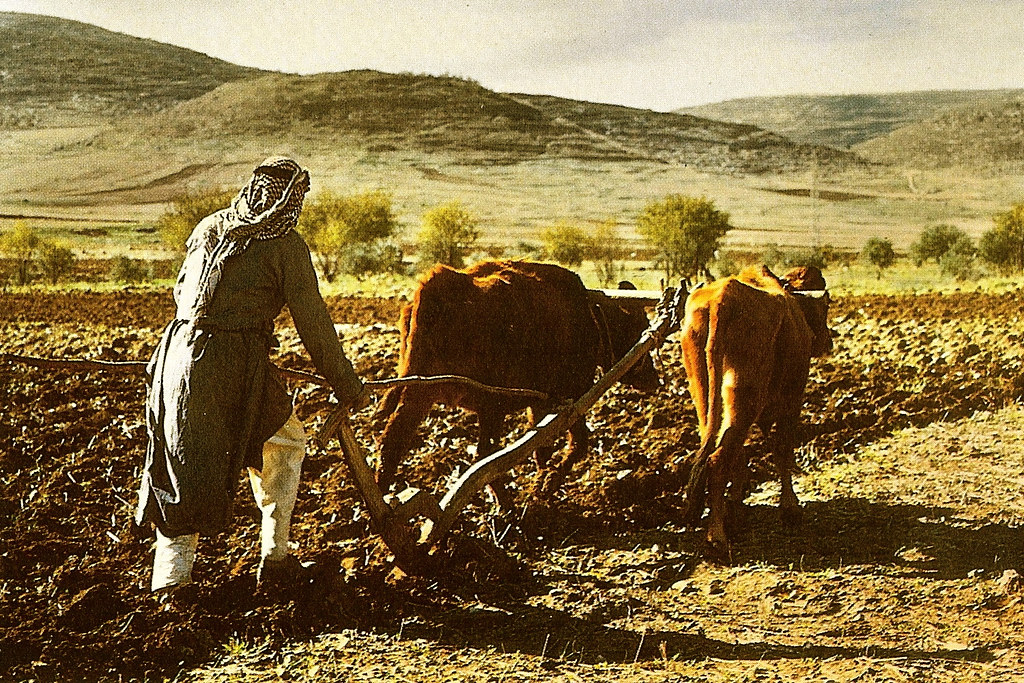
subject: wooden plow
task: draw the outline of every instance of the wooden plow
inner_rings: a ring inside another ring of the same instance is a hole
[[[509,446],[476,462],[447,490],[439,502],[428,490],[409,488],[395,496],[385,497],[378,485],[365,451],[358,441],[345,408],[335,411],[322,427],[319,437],[325,447],[332,436],[337,437],[354,482],[371,516],[372,527],[395,557],[396,564],[406,573],[420,575],[430,573],[437,559],[431,552],[448,534],[461,512],[482,489],[507,473],[525,460],[539,447],[550,445],[589,410],[634,364],[650,351],[661,346],[669,335],[680,329],[681,313],[688,289],[684,286],[665,290],[657,306],[657,315],[637,343],[580,398],[557,413],[547,415],[533,428]],[[628,299],[650,298],[650,293],[626,292]],[[423,517],[418,530],[413,527],[414,519]],[[616,292],[609,290],[605,294],[616,296]]]

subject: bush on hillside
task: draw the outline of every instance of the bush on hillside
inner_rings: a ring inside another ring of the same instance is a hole
[[[304,236],[324,278],[331,283],[341,272],[359,276],[384,272],[397,272],[401,265],[402,251],[390,240],[399,231],[399,223],[393,209],[391,195],[382,191],[372,191],[348,195],[340,195],[325,189],[306,202],[297,227]]]
[[[637,230],[656,251],[655,264],[663,270],[669,282],[685,277],[710,276],[708,266],[730,226],[728,213],[718,210],[713,201],[703,197],[690,197],[678,194],[670,194],[662,201],[648,204],[637,219]]]
[[[1009,211],[997,214],[993,217],[995,226],[981,236],[978,246],[978,252],[981,258],[1005,274],[1019,272],[1024,268],[1024,203],[1019,203],[1012,206]]]
[[[890,267],[895,263],[896,255],[891,240],[886,238],[872,237],[867,240],[862,251],[862,255],[866,261],[877,269],[877,278],[880,279],[884,270]]]
[[[18,285],[30,284],[35,272],[35,261],[42,241],[26,222],[20,220],[15,223],[11,232],[0,236],[0,251],[8,257],[14,264],[14,283]]]
[[[423,216],[423,226],[419,234],[419,257],[421,268],[426,269],[438,263],[461,269],[465,264],[465,257],[479,238],[478,219],[463,207],[460,202],[455,201],[429,209]]]
[[[150,280],[150,274],[149,269],[144,261],[124,256],[120,256],[112,261],[109,277],[111,281],[128,284],[136,284]]]
[[[158,218],[156,226],[165,245],[176,252],[184,252],[186,241],[198,223],[208,215],[230,206],[236,193],[219,189],[208,188],[195,191],[189,191],[172,200],[170,209]]]
[[[957,244],[965,240],[969,241],[969,237],[966,232],[955,226],[947,224],[942,224],[925,228],[920,234],[918,240],[910,246],[910,255],[916,267],[930,260],[940,263],[942,258]]]
[[[50,284],[56,284],[72,272],[77,261],[77,258],[72,250],[58,243],[42,241],[39,248],[39,264],[42,274]]]
[[[590,250],[590,240],[581,228],[567,223],[559,223],[545,229],[541,234],[541,239],[544,246],[544,252],[547,257],[564,266],[571,267],[580,266]]]

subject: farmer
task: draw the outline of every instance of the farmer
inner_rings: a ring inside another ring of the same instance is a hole
[[[319,289],[307,244],[294,229],[309,185],[309,174],[289,158],[272,157],[261,163],[229,207],[204,218],[192,232],[174,291],[177,313],[166,328],[147,368],[149,383],[146,407],[148,443],[135,522],[154,524],[156,540],[151,589],[156,591],[189,582],[199,536],[215,534],[228,527],[240,469],[247,468],[253,494],[262,513],[261,555],[256,582],[278,584],[297,577],[302,567],[288,552],[290,518],[295,502],[306,441],[305,430],[293,411],[292,400],[267,357],[274,344],[274,321],[286,303],[300,337],[318,371],[327,379],[340,403],[354,409],[366,405],[368,393],[344,353]]]

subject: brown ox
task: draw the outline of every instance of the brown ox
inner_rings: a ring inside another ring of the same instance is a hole
[[[746,269],[737,277],[725,278],[693,291],[688,297],[682,333],[682,345],[690,392],[697,413],[701,440],[686,489],[685,519],[691,524],[702,516],[706,491],[710,510],[707,539],[717,551],[728,551],[726,528],[726,488],[733,513],[740,513],[750,473],[742,451],[750,429],[756,423],[770,440],[770,448],[781,484],[780,512],[785,523],[799,523],[800,506],[792,486],[793,454],[811,357],[827,354],[833,346],[827,323],[829,300],[821,272],[815,267],[794,268],[779,279],[764,266]]]
[[[398,465],[414,444],[417,429],[435,403],[459,406],[477,414],[479,429],[477,452],[480,458],[496,451],[505,415],[529,407],[532,414],[553,409],[562,401],[577,398],[593,385],[597,366],[606,369],[629,350],[649,324],[642,302],[619,301],[586,289],[577,274],[553,264],[489,260],[462,271],[438,265],[420,283],[413,300],[402,312],[399,376],[461,375],[490,386],[530,389],[545,393],[551,399],[534,403],[456,385],[410,386],[390,391],[377,416],[389,416],[381,440],[378,482],[386,488],[394,481]],[[587,451],[589,432],[583,418],[569,428],[569,452],[560,469],[563,473]],[[646,391],[657,387],[659,380],[648,355],[622,381]],[[553,448],[537,452],[538,465],[542,467]]]

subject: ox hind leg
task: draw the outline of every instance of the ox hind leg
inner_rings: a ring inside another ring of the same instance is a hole
[[[544,449],[545,455],[541,454],[542,449],[538,449],[536,455],[540,471],[548,470],[542,477],[541,494],[546,497],[552,495],[561,488],[572,469],[586,454],[589,448],[590,432],[583,417],[570,426],[567,451],[565,456],[554,468],[545,468],[540,462],[550,462],[550,457],[553,450],[550,446]]]
[[[794,453],[799,423],[799,416],[788,415],[781,418],[777,421],[771,437],[771,451],[774,463],[779,477],[781,488],[779,507],[780,520],[786,525],[792,527],[798,526],[802,523],[803,513],[792,484],[792,472],[794,468]]]
[[[504,420],[504,414],[494,406],[481,406],[477,414],[479,431],[477,446],[477,458],[482,459],[491,455],[499,450],[499,438],[503,430]],[[512,478],[509,474],[505,474],[490,483],[487,487],[502,510],[507,512],[515,509],[515,500],[510,488]]]
[[[740,419],[727,427],[720,438],[718,446],[708,459],[707,489],[709,513],[707,541],[715,551],[727,555],[730,547],[727,525],[730,515],[730,506],[728,496],[730,484],[743,486],[744,475],[739,471],[744,464],[744,444],[753,421]]]
[[[398,466],[414,445],[419,426],[424,421],[433,405],[433,398],[413,387],[405,387],[395,409],[388,420],[383,432],[380,443],[380,464],[377,474],[378,485],[385,491],[395,482]]]

